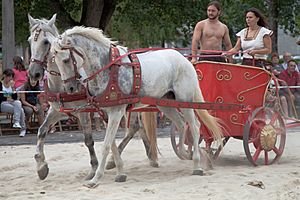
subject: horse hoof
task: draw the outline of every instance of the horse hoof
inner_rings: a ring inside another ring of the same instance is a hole
[[[89,173],[85,178],[84,180],[88,180],[87,181],[92,179],[95,175],[94,171],[93,173]]]
[[[40,179],[40,180],[44,180],[47,176],[49,172],[49,169],[47,163],[44,163],[44,165],[43,163],[37,171],[38,175]]]
[[[196,175],[203,176],[204,175],[203,170],[199,170],[201,169],[198,170],[194,170],[192,175]]]
[[[155,161],[150,161],[150,166],[157,168],[159,167],[159,164]]]
[[[109,170],[115,168],[116,166],[114,161],[109,161],[106,165],[106,170]]]
[[[125,182],[127,178],[127,176],[123,174],[124,175],[117,175],[115,178],[115,182]]]
[[[91,188],[95,188],[100,184],[95,183],[91,181],[88,182],[84,183],[86,184],[82,184],[86,187]]]

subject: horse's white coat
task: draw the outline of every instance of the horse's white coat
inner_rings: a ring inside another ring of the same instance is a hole
[[[50,45],[53,43],[55,38],[59,36],[57,29],[55,26],[56,14],[50,20],[42,19],[35,19],[28,15],[31,34],[28,40],[31,46],[31,54],[34,59],[47,62],[47,70],[50,71],[59,72],[56,63],[52,60],[53,53],[49,52]],[[37,163],[37,168],[40,178],[43,179],[48,175],[48,166],[45,160],[44,150],[44,144],[45,136],[48,131],[50,126],[55,124],[60,119],[66,115],[60,112],[60,104],[57,102],[49,102],[50,108],[45,119],[38,132],[37,152],[35,156]],[[89,113],[85,112],[72,113],[78,117],[85,137],[85,145],[89,148],[91,169],[86,178],[88,180],[94,176],[98,165],[98,162],[94,148],[94,143],[91,130],[91,121]],[[141,128],[141,134],[145,134],[142,126],[131,126],[129,130],[127,130],[126,135],[120,146],[120,150],[115,150],[118,149],[114,141],[113,140],[112,148],[113,154],[118,154],[118,155],[114,155],[116,164],[118,169],[118,174],[123,174],[123,163],[118,151],[122,151],[136,132]],[[48,73],[47,83],[50,91],[60,93],[65,91],[63,86],[61,77],[59,76]],[[30,78],[39,79],[43,77],[44,69],[39,63],[31,62],[29,68]],[[64,106],[70,108],[76,108],[84,106],[88,102],[84,101],[66,102],[65,101]],[[156,155],[152,155],[153,152],[147,152],[149,155],[150,163],[154,166],[158,165],[155,159]],[[79,71],[82,76],[84,80],[87,76],[83,68],[80,68]],[[137,113],[131,118],[131,125],[135,121]],[[42,29],[37,38],[37,28]],[[110,163],[110,167],[114,166],[114,159]],[[148,142],[146,137],[143,138],[145,144]],[[39,77],[35,75],[39,73]],[[148,147],[145,146],[147,151]],[[34,40],[35,36],[37,40]],[[50,54],[46,56],[48,52]]]
[[[142,78],[141,90],[138,96],[149,96],[158,98],[162,98],[167,92],[173,92],[176,100],[181,101],[192,102],[196,101],[203,102],[203,97],[198,83],[197,76],[192,64],[183,56],[178,52],[174,50],[160,50],[139,54],[137,55],[141,64]],[[63,81],[75,76],[75,71],[82,66],[85,70],[87,75],[90,76],[95,72],[109,63],[109,54],[111,42],[108,38],[104,36],[100,30],[93,28],[75,27],[66,31],[61,38],[57,39],[51,49],[51,51],[56,52],[55,59],[58,65]],[[196,119],[193,109],[181,109],[184,119],[184,121],[176,108],[171,108],[159,107],[177,126],[180,133],[183,133],[185,121],[188,123],[194,139],[194,149],[193,153],[194,169],[193,174],[201,174],[202,170],[200,166],[200,158],[198,146],[199,136],[199,128],[200,124]],[[105,108],[109,118],[102,154],[101,163],[93,179],[88,182],[88,187],[94,187],[98,181],[104,174],[104,164],[111,145],[114,140],[121,117],[124,113],[127,105],[119,105],[113,107]],[[107,69],[97,75],[94,79],[89,81],[88,88],[89,92],[94,96],[101,95],[105,89],[108,82],[109,69]],[[131,90],[133,81],[131,68],[127,66],[120,66],[118,85],[127,95]],[[208,122],[216,128],[213,132],[220,137],[221,133],[219,128],[213,117],[204,112],[197,111],[200,116],[205,118],[204,123]],[[76,81],[66,82],[65,87],[66,91],[71,92],[78,90]],[[73,51],[75,60],[70,60],[70,54],[74,47],[83,57]],[[179,150],[184,154],[183,149],[183,135],[180,138],[180,146]],[[77,66],[71,65],[76,60]],[[125,57],[124,62],[129,60]]]

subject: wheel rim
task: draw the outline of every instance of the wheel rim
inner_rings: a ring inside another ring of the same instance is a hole
[[[173,123],[172,122],[171,129],[171,141],[172,147],[175,153],[180,159],[185,160],[191,160],[190,156],[189,158],[188,158],[183,155],[182,156],[179,152],[179,133],[175,124]],[[188,125],[187,124],[184,130],[186,131],[185,136],[186,136],[184,142],[185,151],[189,152],[187,153],[191,155],[192,155],[193,139],[189,131]]]
[[[279,113],[270,108],[262,107],[255,110],[249,118],[245,125],[243,137],[244,149],[249,162],[256,166],[265,164],[266,165],[272,164],[277,161],[278,161],[282,154],[284,149],[286,137],[286,133],[284,121]]]

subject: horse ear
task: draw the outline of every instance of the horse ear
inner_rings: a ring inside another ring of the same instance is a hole
[[[37,20],[32,17],[31,16],[28,12],[28,18],[30,26],[31,27],[38,22],[37,21]]]
[[[56,20],[56,14],[57,16],[56,12],[49,21],[48,24],[50,27],[53,26]]]
[[[71,43],[71,41],[68,36],[64,33],[64,34],[61,35],[60,40],[61,38],[60,44],[63,45],[70,45]]]

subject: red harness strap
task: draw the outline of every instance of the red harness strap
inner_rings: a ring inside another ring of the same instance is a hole
[[[121,90],[118,83],[119,73],[119,68],[121,65],[121,61],[116,63],[110,67],[111,70],[109,76],[109,81],[107,87],[103,93],[104,94],[102,94],[98,96],[90,96],[90,94],[88,94],[88,99],[89,103],[93,104],[96,106],[106,107],[111,106],[126,104],[136,103],[140,101],[140,100],[137,96],[140,90],[141,84],[141,71],[140,64],[137,58],[136,54],[132,54],[128,55],[130,56],[133,65],[129,65],[133,67],[133,86],[131,94],[124,94]],[[111,62],[114,62],[120,55],[119,51],[116,46],[111,46],[110,53],[110,57]]]
[[[52,92],[49,90],[47,81],[45,81],[44,84],[44,92],[45,100],[49,102],[60,102],[58,103],[71,102],[75,101],[86,100],[87,98],[86,90],[87,89],[83,88],[82,89],[80,92],[72,94],[64,93],[66,92],[62,93]]]

